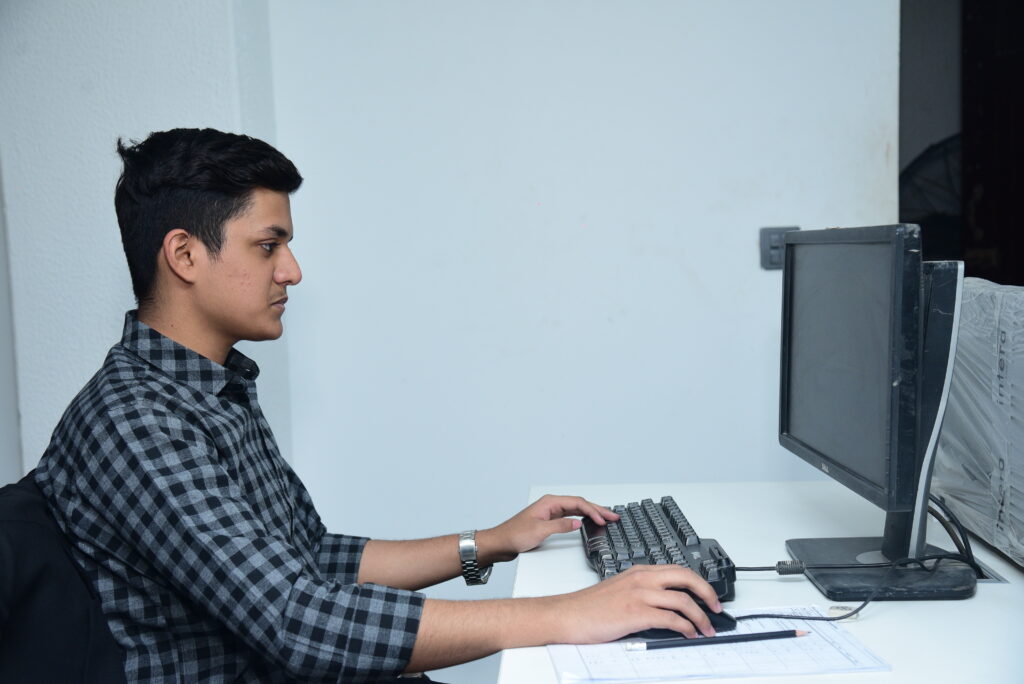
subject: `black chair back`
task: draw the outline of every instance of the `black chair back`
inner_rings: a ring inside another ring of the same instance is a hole
[[[48,509],[45,498],[30,474],[20,481],[0,488],[0,682],[116,683],[125,681],[123,652],[114,640],[91,585],[72,558],[70,546]]]

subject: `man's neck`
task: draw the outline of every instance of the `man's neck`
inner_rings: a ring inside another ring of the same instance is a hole
[[[216,338],[195,319],[186,315],[176,314],[165,307],[153,305],[140,305],[138,312],[138,320],[173,341],[196,352],[220,365],[224,365],[233,342]]]

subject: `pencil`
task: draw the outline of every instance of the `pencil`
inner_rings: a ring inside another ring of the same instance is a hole
[[[631,651],[640,651],[679,647],[739,643],[775,639],[799,637],[807,635],[808,631],[798,630],[785,630],[779,631],[739,634],[702,638],[673,638],[643,642],[626,642],[625,649]]]

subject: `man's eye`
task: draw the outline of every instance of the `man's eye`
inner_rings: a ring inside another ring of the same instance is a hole
[[[269,253],[273,252],[276,247],[278,246],[277,243],[261,243],[259,246]]]

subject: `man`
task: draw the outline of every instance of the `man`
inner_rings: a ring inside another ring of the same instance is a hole
[[[263,141],[217,131],[180,129],[153,134],[143,142],[118,148],[125,165],[114,200],[139,310],[127,313],[123,337],[63,416],[34,475],[97,592],[112,632],[124,651],[128,681],[369,681],[466,662],[505,648],[561,642],[602,642],[651,626],[671,628],[688,635],[714,633],[705,615],[688,595],[668,588],[688,589],[716,610],[721,609],[713,589],[691,572],[677,567],[637,568],[577,593],[546,598],[457,602],[426,599],[416,590],[463,574],[470,583],[481,583],[481,570],[539,545],[549,534],[577,529],[582,514],[602,524],[616,514],[577,497],[544,497],[496,528],[417,541],[381,541],[327,533],[304,487],[280,455],[255,397],[256,364],[232,348],[237,341],[279,338],[289,289],[303,277],[289,245],[293,235],[289,196],[303,181],[291,162]]]

